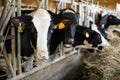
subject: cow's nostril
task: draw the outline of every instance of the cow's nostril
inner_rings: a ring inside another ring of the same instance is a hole
[[[101,50],[103,49],[103,46],[99,46],[98,49]]]

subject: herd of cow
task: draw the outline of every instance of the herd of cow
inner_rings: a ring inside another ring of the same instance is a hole
[[[120,24],[120,19],[113,15],[107,14],[103,16],[99,15],[101,14],[96,14],[96,19],[97,23],[93,23],[91,20],[90,23],[91,23],[89,27],[87,27],[83,25],[79,25],[79,14],[81,14],[74,11],[74,10],[69,8],[60,10],[59,13],[53,13],[53,12],[38,8],[31,13],[27,15],[23,15],[19,17],[15,17],[10,19],[10,21],[8,25],[13,25],[15,28],[15,39],[17,42],[17,33],[20,27],[21,29],[21,33],[20,31],[21,39],[21,56],[25,56],[29,57],[36,53],[36,57],[39,59],[48,59],[55,51],[60,43],[63,42],[64,47],[70,47],[83,46],[83,48],[86,48],[100,50],[107,46],[111,46],[110,45],[107,38],[108,33],[107,32],[109,25],[116,25]],[[10,40],[6,40],[5,45],[5,47],[7,51],[7,53],[10,53],[11,51],[11,42]],[[17,48],[16,46],[16,50],[17,52]],[[34,51],[35,48],[35,53]]]

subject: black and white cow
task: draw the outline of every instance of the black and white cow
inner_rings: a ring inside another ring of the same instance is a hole
[[[101,27],[105,29],[106,31],[110,25],[119,25],[120,23],[120,19],[113,15],[105,14],[107,15],[103,16],[100,22],[99,28],[100,27]]]
[[[78,14],[76,13],[72,10],[67,10],[72,12],[68,12],[65,10],[56,15],[56,16],[49,12],[43,9],[37,9],[32,16],[30,15],[24,15],[20,17],[16,17],[11,19],[11,25],[12,23],[14,27],[15,25],[16,32],[16,36],[20,25],[21,26],[22,26],[21,38],[21,56],[25,56],[29,57],[34,54],[33,46],[36,50],[37,58],[42,59],[48,59],[49,57],[49,53],[52,54],[53,54],[57,47],[60,43],[62,40],[65,44],[69,44],[73,43],[74,39],[75,32],[76,28],[76,26],[78,23],[79,22],[75,19],[78,19]],[[6,45],[9,45],[8,44],[7,40],[5,45],[8,47],[5,48],[9,48],[7,50],[7,52],[9,52],[11,51],[9,47]],[[55,30],[53,30],[55,25],[58,26]],[[58,17],[59,18],[54,18],[54,17]],[[53,17],[51,20],[51,16]],[[17,38],[17,36],[15,37]],[[17,39],[15,40],[17,41]]]
[[[32,16],[30,15],[26,15],[18,17],[15,17],[11,19],[11,24],[15,27],[16,35],[15,33],[16,37],[16,42],[17,40],[17,30],[18,32],[20,25],[21,27],[21,34],[20,32],[21,38],[21,56],[25,56],[29,57],[33,55],[34,51],[33,46],[36,50],[37,58],[41,59],[43,58],[48,59],[49,57],[49,53],[47,45],[48,39],[48,32],[51,26],[51,19],[50,15],[46,10],[42,9],[40,9],[38,8],[35,12],[34,10],[34,14]],[[11,51],[10,46],[9,47],[7,46],[12,44],[11,43],[7,41],[6,42],[6,49],[8,53]]]
[[[120,23],[120,18],[119,20],[116,16],[107,14],[105,15],[101,18],[100,23],[98,26],[99,31],[101,32],[103,36],[107,39],[108,33],[108,29],[110,25],[119,25]]]
[[[77,26],[77,29],[76,29],[76,34],[75,34],[75,43],[73,45],[74,48],[75,46],[83,45],[86,46],[86,48],[95,48],[98,47],[98,45],[102,43],[102,40],[100,34],[93,30],[91,30],[90,28],[87,27],[84,27],[84,26]],[[89,46],[88,45],[89,45]],[[87,46],[88,46],[88,47]],[[84,48],[84,47],[83,47]]]
[[[93,51],[94,49],[97,50],[101,50],[105,47],[106,47],[110,46],[107,40],[105,39],[97,28],[98,27],[94,24],[90,25],[93,27],[90,28],[82,26],[77,26],[75,37],[75,41],[73,45],[73,47],[84,48],[88,49],[89,51]]]
[[[68,8],[69,9],[65,9],[61,10],[58,14],[53,13],[50,11],[48,12],[52,15],[54,26],[55,24],[56,28],[53,33],[52,35],[50,47],[50,55],[54,53],[59,44],[63,41],[64,46],[67,47],[71,47],[74,42],[74,38],[76,30],[76,27],[79,23],[78,24],[79,20],[78,22],[79,18],[79,14],[72,9]]]

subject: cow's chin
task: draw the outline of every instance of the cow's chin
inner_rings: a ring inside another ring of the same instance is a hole
[[[72,46],[72,44],[63,44],[65,48],[71,48]]]
[[[43,60],[49,59],[49,56],[48,51],[44,50],[40,51],[38,51],[36,56],[38,59]]]

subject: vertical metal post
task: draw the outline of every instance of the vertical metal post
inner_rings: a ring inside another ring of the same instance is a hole
[[[13,64],[14,76],[13,74],[14,78],[16,75],[16,71],[17,69],[16,66],[17,68],[16,63],[17,63],[16,60],[16,55],[15,42],[15,38],[11,40],[12,46],[11,44],[12,52],[12,60]],[[15,35],[15,29],[12,25],[11,28],[11,35]],[[12,17],[15,17],[15,7],[13,7],[13,13]],[[15,0],[13,0],[13,6],[15,6]]]
[[[63,3],[63,8],[66,8],[66,2]]]
[[[2,25],[3,23],[7,14],[8,9],[7,5],[8,7],[8,3],[7,2],[3,9],[0,19],[0,31],[2,27]]]
[[[18,42],[17,40],[18,48],[17,56],[18,58],[18,73],[21,74],[22,72],[21,68],[22,70],[21,65],[21,41],[20,32],[18,32],[18,37],[17,35]],[[18,3],[17,8],[17,16],[21,16],[21,0],[17,0]]]
[[[45,5],[45,9],[48,10],[48,0],[45,0],[45,4],[44,2]]]
[[[82,25],[82,5],[80,1],[79,6],[79,11],[80,15],[79,24]]]
[[[3,55],[5,59],[5,61],[9,69],[9,71],[12,77],[14,76],[14,72],[12,66],[9,62],[7,53],[5,49],[3,49],[4,51],[3,50]]]

